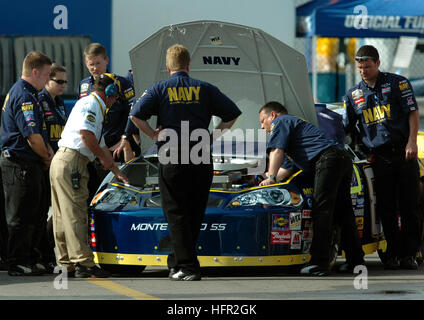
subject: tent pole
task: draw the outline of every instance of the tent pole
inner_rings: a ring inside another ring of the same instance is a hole
[[[312,37],[312,90],[314,101],[318,101],[317,84],[317,37],[318,36],[314,35]]]

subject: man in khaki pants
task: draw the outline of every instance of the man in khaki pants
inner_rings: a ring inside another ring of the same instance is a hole
[[[59,149],[53,158],[50,170],[50,176],[52,196],[53,224],[55,242],[58,256],[58,265],[66,267],[69,273],[75,271],[75,277],[81,278],[92,277],[107,277],[108,273],[95,265],[93,255],[88,243],[88,218],[87,213],[88,185],[88,176],[87,164],[98,157],[105,170],[111,170],[118,179],[125,183],[129,183],[127,178],[115,165],[111,154],[105,145],[102,133],[104,119],[108,109],[116,100],[120,92],[120,83],[113,74],[105,73],[96,78],[93,87],[93,93],[77,101],[71,113],[58,143]]]

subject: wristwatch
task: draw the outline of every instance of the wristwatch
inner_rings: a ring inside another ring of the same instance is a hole
[[[267,176],[269,177],[268,178],[274,181],[276,181],[276,176],[271,174]]]

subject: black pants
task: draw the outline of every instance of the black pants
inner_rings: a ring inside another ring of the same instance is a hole
[[[350,192],[353,167],[351,157],[347,151],[334,147],[330,147],[321,154],[316,162],[315,167],[314,187],[312,209],[311,215],[313,220],[313,238],[311,248],[311,263],[319,265],[328,269],[330,257],[331,244],[334,230],[337,225],[341,227],[341,241],[346,254],[346,259],[349,264],[355,265],[363,262],[364,255],[357,230]]]
[[[41,238],[44,234],[43,227],[47,218],[46,201],[46,188],[43,168],[42,164],[32,161],[6,158],[2,156],[0,159],[0,165],[2,173],[5,202],[6,217],[8,228],[8,238],[7,259],[8,265],[21,264],[25,264],[30,265],[35,263],[38,257],[35,249],[38,247]]]
[[[4,196],[3,185],[1,175],[1,170],[0,172],[0,262],[4,262],[6,261],[7,253],[7,244],[8,234],[6,218]]]
[[[377,201],[377,214],[381,220],[385,237],[387,244],[387,252],[389,257],[398,257],[415,256],[420,244],[421,221],[419,207],[419,168],[416,160],[406,161],[403,149],[398,155],[375,155],[375,161],[372,165],[375,178],[375,185]],[[401,228],[399,228],[398,217],[400,213],[401,221]]]
[[[169,226],[172,251],[168,258],[168,268],[184,269],[190,271],[199,271],[200,267],[197,257],[196,248],[197,241],[207,205],[208,198],[213,175],[213,163],[196,165],[190,164],[170,164],[164,165],[160,164],[159,169],[159,184],[164,214]]]

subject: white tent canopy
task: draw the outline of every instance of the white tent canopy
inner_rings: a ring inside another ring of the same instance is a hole
[[[165,64],[166,49],[176,43],[184,45],[189,51],[191,55],[190,72],[191,76],[214,84],[234,101],[243,112],[233,128],[250,129],[256,129],[260,128],[258,117],[259,108],[268,101],[278,101],[285,105],[289,113],[303,118],[317,125],[315,109],[305,57],[299,52],[259,29],[241,25],[215,21],[195,21],[164,27],[139,44],[129,52],[134,76],[134,83],[137,96],[155,82],[169,77]]]

